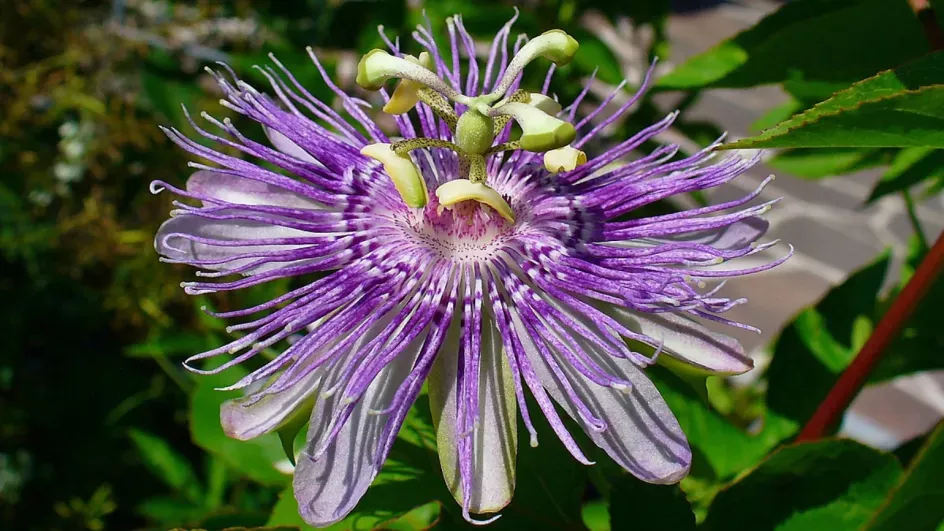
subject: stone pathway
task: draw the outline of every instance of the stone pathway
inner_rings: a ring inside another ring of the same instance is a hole
[[[784,198],[767,216],[772,225],[771,235],[795,246],[796,256],[775,270],[730,283],[726,293],[730,297],[748,296],[751,303],[728,312],[733,319],[747,321],[763,329],[762,335],[740,333],[739,337],[761,364],[769,357],[766,348],[778,332],[800,309],[815,302],[852,272],[873,260],[885,247],[893,249],[894,263],[890,278],[896,278],[911,229],[901,198],[890,195],[863,209],[861,205],[881,173],[878,169],[811,182],[781,173],[762,193],[761,199]],[[888,448],[923,432],[944,416],[944,371],[899,379],[889,384],[867,388],[859,395],[844,423],[844,432],[867,443]],[[752,25],[777,7],[778,3],[757,0],[726,3],[698,11],[676,14],[670,19],[668,33],[672,46],[671,62],[677,64]],[[709,90],[686,114],[687,119],[706,120],[719,124],[735,138],[751,135],[749,126],[767,110],[786,100],[778,86],[743,90]],[[755,189],[773,170],[760,164],[751,173],[709,194],[712,203],[739,197]],[[916,211],[931,241],[944,229],[944,202],[938,199],[923,202]],[[785,252],[783,247],[766,256],[757,256],[758,262]]]

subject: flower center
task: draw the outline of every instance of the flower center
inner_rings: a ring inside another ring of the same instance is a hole
[[[462,201],[449,207],[443,206],[433,194],[428,204],[423,209],[410,209],[397,214],[399,227],[406,238],[438,254],[443,258],[458,262],[476,262],[491,259],[514,236],[516,224],[509,221],[488,206],[473,200]]]

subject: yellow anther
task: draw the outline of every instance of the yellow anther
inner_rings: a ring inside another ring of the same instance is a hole
[[[418,91],[425,87],[421,83],[408,79],[402,79],[397,86],[390,99],[385,105],[382,110],[387,113],[397,115],[406,113],[417,105],[419,101]],[[425,68],[429,68],[431,63],[429,54],[426,52],[421,52],[419,58],[409,55],[405,55],[404,58],[412,63],[419,65]]]
[[[395,187],[406,205],[415,208],[424,207],[428,202],[428,192],[425,181],[408,155],[399,155],[391,149],[391,144],[379,143],[365,146],[359,153],[383,163],[385,171],[393,182]]]
[[[544,156],[544,163],[545,167],[549,172],[554,173],[565,171],[570,171],[587,162],[587,158],[585,153],[568,145],[554,150],[547,151]]]
[[[565,146],[574,140],[576,136],[576,131],[573,125],[551,116],[542,110],[529,104],[510,102],[491,110],[492,115],[509,115],[522,127],[522,135],[519,141],[521,148],[533,152],[545,152]]]
[[[463,201],[473,200],[486,205],[490,207],[509,222],[514,222],[514,213],[509,205],[498,192],[483,183],[474,183],[466,179],[455,179],[442,185],[435,191],[440,204],[446,207],[450,207]]]

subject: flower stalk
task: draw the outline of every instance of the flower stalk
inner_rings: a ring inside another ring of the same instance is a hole
[[[939,276],[944,265],[944,232],[942,232],[928,253],[920,263],[906,285],[891,304],[858,354],[844,371],[798,435],[797,441],[807,441],[819,439],[830,433],[838,424],[844,412],[867,381],[871,373],[881,360],[891,342],[898,337],[902,328]]]

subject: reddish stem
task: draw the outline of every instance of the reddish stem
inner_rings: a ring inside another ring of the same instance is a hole
[[[898,336],[903,325],[932,285],[944,265],[944,232],[942,232],[933,246],[917,268],[913,276],[896,298],[856,357],[843,373],[797,437],[797,441],[807,441],[821,438],[837,425],[841,416],[867,380],[870,374],[882,357],[888,345]]]
[[[940,50],[944,49],[944,32],[938,24],[934,9],[931,5],[929,0],[909,0],[909,3],[920,23],[932,50]]]

